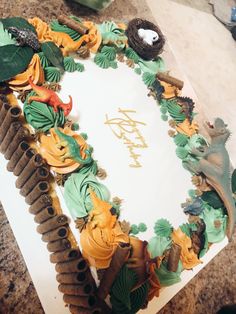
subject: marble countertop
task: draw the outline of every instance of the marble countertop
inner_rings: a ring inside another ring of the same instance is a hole
[[[162,314],[186,314],[215,313],[224,304],[236,303],[236,297],[235,293],[236,287],[236,255],[235,244],[236,236],[234,236],[234,240],[194,278],[159,312]],[[39,314],[44,313],[24,261],[13,234],[3,209],[0,205],[0,310],[0,314],[6,314],[10,313],[21,314]],[[140,17],[154,20],[152,14],[145,1],[135,0],[115,0],[110,7],[103,12],[98,14],[71,1],[55,0],[51,1],[47,0],[41,0],[39,5],[39,0],[28,0],[27,2],[22,0],[1,0],[0,5],[0,9],[1,17],[16,16],[33,17],[36,11],[38,16],[46,21],[56,17],[60,14],[72,14],[80,16],[88,17],[93,20],[99,21],[107,19],[120,20],[127,21],[135,17]]]

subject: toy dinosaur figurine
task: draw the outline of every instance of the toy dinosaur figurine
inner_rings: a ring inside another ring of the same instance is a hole
[[[40,50],[41,45],[40,44],[37,35],[32,31],[28,29],[22,28],[22,29],[15,27],[8,27],[7,29],[9,33],[10,33],[15,37],[18,44],[18,45],[23,46],[27,45],[28,46],[29,46],[35,50],[37,51]]]
[[[192,150],[192,154],[202,158],[198,161],[195,162],[191,161],[186,161],[185,165],[188,170],[196,174],[200,174],[201,173],[205,175],[207,183],[214,188],[224,203],[228,214],[227,235],[230,241],[234,230],[234,226],[236,219],[236,211],[235,204],[234,200],[232,196],[232,192],[230,182],[230,162],[228,153],[225,147],[226,142],[230,135],[229,131],[223,120],[219,118],[217,118],[214,123],[214,126],[207,122],[205,126],[209,135],[211,139],[211,145],[204,147],[203,151],[196,149]]]
[[[29,82],[32,89],[36,92],[38,96],[31,96],[27,99],[30,104],[32,101],[36,101],[45,103],[53,107],[54,111],[58,113],[58,108],[60,108],[64,111],[64,115],[67,116],[70,112],[72,109],[72,99],[69,95],[70,101],[68,104],[64,104],[55,92],[46,88],[47,87],[39,86],[34,84],[31,78],[29,78]]]
[[[74,160],[82,165],[88,164],[92,162],[92,156],[91,158],[92,149],[90,146],[88,149],[82,150],[83,152],[88,155],[84,158],[82,158],[81,153],[81,147],[78,143],[73,137],[66,134],[61,131],[60,130],[56,125],[54,129],[60,141],[57,143],[57,147],[60,148],[68,148],[68,152],[64,154],[61,158],[63,162],[67,157]],[[84,143],[87,145],[85,142]]]

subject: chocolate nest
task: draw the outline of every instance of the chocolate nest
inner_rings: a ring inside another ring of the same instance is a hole
[[[159,27],[149,21],[140,19],[141,18],[138,18],[131,20],[128,25],[126,32],[126,34],[128,38],[128,43],[131,48],[142,58],[145,60],[150,60],[155,59],[158,55],[162,53],[165,42],[165,39]],[[152,46],[147,44],[139,37],[138,33],[138,29],[140,29],[140,28],[152,30],[156,32],[159,36],[158,42],[154,42]]]

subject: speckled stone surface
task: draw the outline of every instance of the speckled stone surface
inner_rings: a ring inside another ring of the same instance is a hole
[[[236,253],[235,246],[236,236],[234,236],[234,241],[230,244],[214,259],[159,312],[162,314],[213,314],[224,304],[236,303]],[[39,314],[44,313],[21,254],[2,207],[0,205],[0,314]],[[120,20],[127,21],[137,16],[153,20],[152,15],[144,0],[115,0],[108,9],[98,14],[77,4],[70,1],[55,0],[51,1],[47,0],[10,0],[0,0],[0,13],[1,17],[14,16],[32,17],[36,15],[46,20],[54,18],[60,14],[71,14],[83,16],[88,16],[91,20],[100,21],[107,19]]]

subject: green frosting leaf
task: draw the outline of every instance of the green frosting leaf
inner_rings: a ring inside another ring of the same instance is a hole
[[[111,68],[115,69],[119,66],[118,65],[116,61],[110,61],[110,67],[113,67]]]
[[[49,41],[41,44],[41,48],[43,53],[44,53],[46,58],[50,61],[51,64],[59,69],[63,74],[64,70],[64,62],[63,64],[64,59],[62,53],[60,49],[54,42],[50,41]]]
[[[3,24],[4,28],[6,29],[10,27],[17,27],[19,29],[27,29],[34,32],[36,35],[36,31],[33,25],[31,24],[25,19],[21,17],[9,17],[11,18],[0,19],[0,20]]]
[[[135,285],[137,282],[137,276],[135,272],[131,270],[125,265],[126,266],[123,266],[118,275],[111,289],[111,296],[114,296],[126,309],[131,310],[131,305],[130,294],[131,290]]]
[[[149,285],[148,282],[145,282],[144,284],[132,292],[130,296],[131,303],[132,305],[131,309],[131,313],[134,314],[138,312],[142,307],[147,299],[149,289]]]
[[[161,286],[170,286],[177,283],[181,281],[181,280],[180,276],[183,268],[181,261],[179,261],[178,266],[178,268],[176,272],[172,272],[168,271],[167,266],[167,264],[163,262],[163,264],[162,262],[159,269],[158,267],[155,271],[158,278],[160,282]]]
[[[16,41],[8,31],[4,29],[3,24],[4,23],[0,22],[0,46],[11,45],[11,44],[15,45],[16,43]]]
[[[29,46],[22,47],[14,45],[8,45],[0,47],[0,82],[2,82],[10,79],[16,75],[22,72],[26,69],[30,62],[32,58],[34,53],[32,48],[28,47]]]
[[[179,133],[174,137],[174,141],[177,146],[181,146],[181,147],[185,146],[188,142],[188,136],[187,136],[183,134]]]
[[[51,29],[56,32],[62,32],[67,34],[75,41],[79,40],[81,36],[81,34],[80,34],[74,30],[65,25],[60,24],[57,20],[53,20],[50,24]]]
[[[104,45],[110,44],[108,45],[113,45],[119,49],[123,49],[125,46],[127,39],[126,35],[125,37],[125,32],[124,30],[119,28],[117,24],[111,21],[106,21],[99,25],[97,25],[102,36],[102,40]]]
[[[65,122],[65,118],[63,110],[58,109],[60,110],[57,112],[55,112],[52,107],[44,103],[34,101],[29,104],[27,100],[29,96],[35,95],[35,93],[31,92],[28,96],[24,104],[23,110],[25,117],[26,121],[35,129],[40,131],[45,132],[49,131],[54,126],[56,122],[59,127],[63,127],[63,126]]]
[[[140,67],[136,67],[134,70],[136,74],[141,75],[142,72]]]
[[[149,86],[148,87],[152,86],[156,79],[156,78],[155,74],[149,73],[150,72],[145,72],[144,74],[143,72],[142,79],[145,85]]]
[[[141,232],[145,232],[147,229],[147,227],[145,223],[140,223],[138,226],[138,230]]]
[[[185,223],[181,225],[180,226],[181,231],[187,235],[189,237],[191,237],[191,229],[188,223]]]
[[[60,81],[61,79],[62,74],[61,73],[59,69],[55,67],[46,67],[44,70],[45,76],[45,80],[51,82],[56,82],[56,83]]]
[[[188,152],[185,148],[181,147],[177,147],[176,150],[176,154],[179,158],[183,160],[186,159],[187,155],[188,157]]]
[[[83,64],[78,62],[77,64],[76,62],[77,70],[78,72],[82,72],[86,69],[85,68]]]
[[[156,75],[159,72],[163,72],[165,68],[164,62],[162,58],[160,57],[159,56],[156,60],[150,61],[144,61],[143,59],[139,59],[138,64],[143,72],[148,72]]]
[[[148,241],[148,250],[151,256],[151,258],[159,257],[162,256],[167,249],[171,248],[172,239],[165,237],[155,236]]]
[[[71,57],[65,57],[63,63],[64,61],[64,65],[65,71],[70,72],[75,72],[77,69],[77,65],[73,58]]]
[[[157,220],[154,227],[154,231],[157,236],[164,237],[170,237],[171,234],[173,229],[172,225],[170,223],[167,219],[161,219]]]
[[[106,69],[110,67],[110,62],[107,57],[103,54],[101,53],[97,53],[94,59],[94,62],[100,67],[104,69]]]
[[[179,123],[183,122],[186,118],[185,114],[182,111],[182,107],[177,104],[176,100],[170,100],[166,101],[166,106],[169,113],[172,118],[178,123]]]
[[[45,68],[50,66],[50,64],[48,60],[43,52],[39,52],[38,54],[40,59],[41,66],[42,66],[44,70]]]
[[[130,234],[137,235],[139,233],[139,229],[137,225],[136,224],[132,224],[131,227]]]
[[[98,166],[96,161],[94,160],[90,163],[85,165],[81,168],[79,168],[77,172],[79,172],[81,174],[88,175],[86,174],[93,173],[91,174],[96,175],[98,171]]]
[[[116,57],[116,49],[113,47],[108,46],[104,46],[101,51],[102,55],[103,53],[109,61],[114,61]]]
[[[108,190],[105,185],[99,183],[95,176],[90,172],[84,174],[80,172],[77,173],[74,173],[69,177],[65,183],[64,188],[64,197],[68,208],[73,218],[73,219],[85,217],[92,208],[92,202],[90,197],[89,188],[90,186],[94,190],[97,196],[101,199],[108,202],[110,198],[110,194]]]
[[[226,227],[227,223],[227,217],[224,213],[222,209],[215,209],[210,206],[206,205],[205,206],[205,210],[204,208],[203,212],[198,216],[203,219],[206,225],[206,230],[207,238],[210,243],[214,243],[219,242],[223,240],[225,236]]]
[[[163,121],[167,121],[168,120],[168,116],[166,114],[162,114],[161,117],[161,118]]]
[[[131,48],[129,47],[125,50],[125,54],[127,58],[132,60],[136,63],[138,63],[140,59],[139,55]]]

